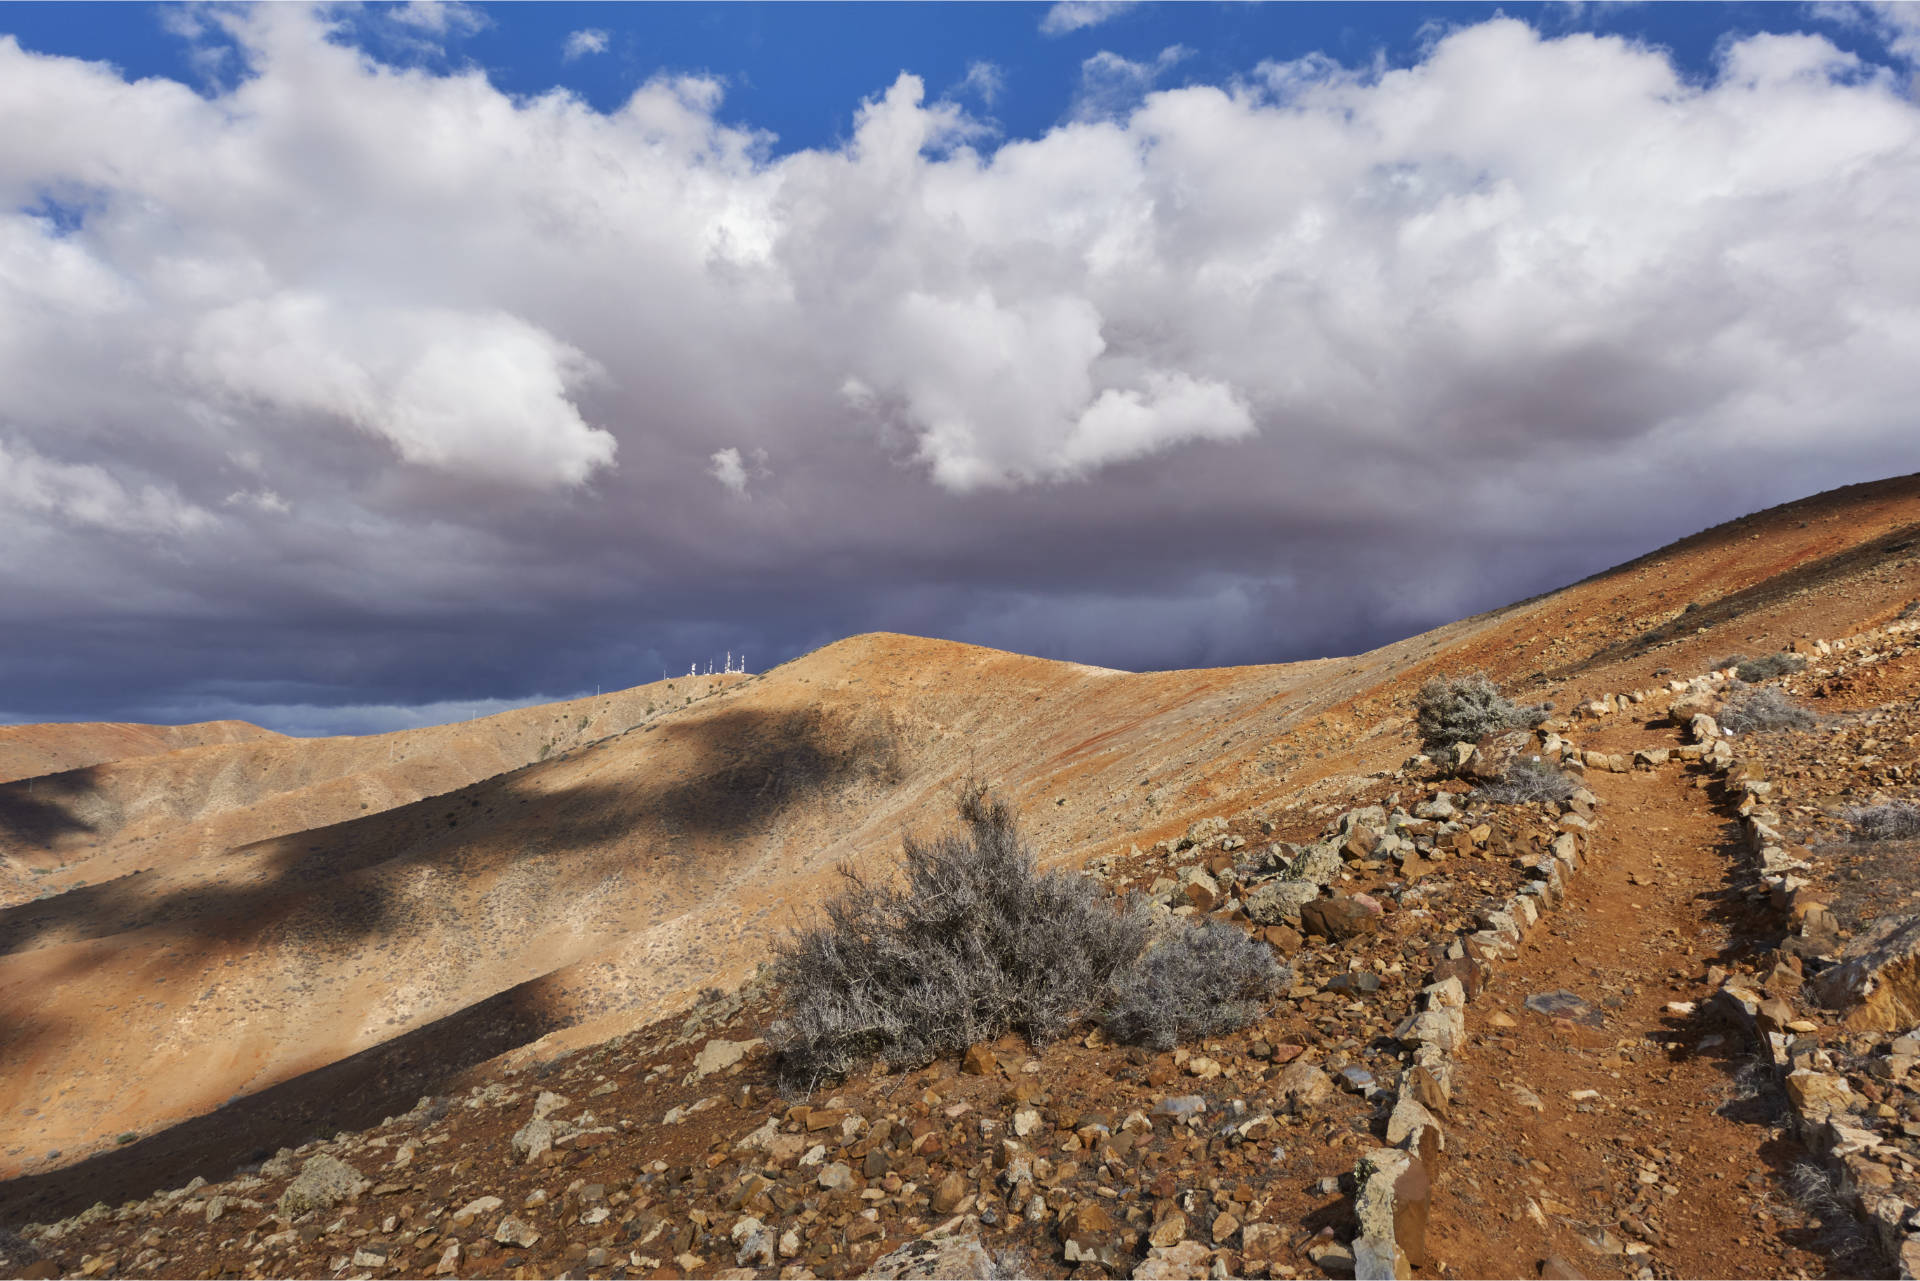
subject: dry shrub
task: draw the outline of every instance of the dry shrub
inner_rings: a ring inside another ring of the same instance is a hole
[[[1498,804],[1532,804],[1542,802],[1561,802],[1571,799],[1578,786],[1574,780],[1554,764],[1536,757],[1527,757],[1515,761],[1498,781],[1478,788],[1473,794],[1474,798]]]
[[[1734,665],[1736,679],[1743,682],[1754,683],[1798,671],[1806,667],[1806,659],[1784,651],[1761,658],[1740,661]]]
[[[1819,1221],[1820,1231],[1816,1241],[1832,1258],[1836,1266],[1831,1275],[1866,1275],[1873,1262],[1873,1243],[1842,1190],[1827,1172],[1810,1162],[1804,1160],[1795,1162],[1782,1181],[1788,1197],[1804,1214]]]
[[[1849,810],[1845,816],[1861,839],[1871,841],[1920,838],[1920,804],[1906,801],[1894,801]]]
[[[34,1243],[8,1228],[0,1225],[0,1264],[23,1268],[42,1259],[42,1253]]]
[[[914,1065],[1012,1031],[1038,1044],[1057,1038],[1083,1019],[1105,1013],[1120,1039],[1220,1030],[1250,1017],[1255,995],[1269,994],[1284,975],[1265,946],[1232,929],[1183,929],[1149,949],[1151,930],[1144,910],[1075,873],[1041,872],[1020,834],[1012,807],[970,781],[959,798],[960,829],[928,842],[904,840],[902,878],[873,882],[844,867],[845,887],[825,905],[826,920],[777,944],[773,975],[785,1008],[768,1032],[784,1082],[803,1089],[879,1058],[891,1065]]]
[[[1727,697],[1717,720],[1721,727],[1737,734],[1771,730],[1812,728],[1816,723],[1816,717],[1775,687],[1740,687]]]
[[[1101,1014],[1102,1024],[1113,1039],[1125,1043],[1143,1043],[1157,1050],[1170,1050],[1180,1041],[1238,1028],[1258,1018],[1274,994],[1292,983],[1291,973],[1275,961],[1272,951],[1236,927],[1209,920],[1196,927],[1177,929],[1116,978],[1113,995]]]
[[[1416,699],[1416,718],[1421,744],[1430,748],[1458,742],[1477,742],[1483,735],[1529,723],[1532,714],[1504,697],[1484,673],[1477,672],[1457,677],[1434,677],[1421,686]]]

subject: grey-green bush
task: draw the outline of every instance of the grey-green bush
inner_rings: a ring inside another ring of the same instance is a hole
[[[1416,699],[1416,718],[1421,744],[1430,748],[1462,741],[1472,742],[1490,733],[1527,723],[1532,715],[1504,697],[1483,672],[1474,672],[1460,677],[1434,677],[1421,686]]]
[[[803,1089],[876,1060],[909,1066],[1012,1031],[1042,1045],[1088,1017],[1106,1017],[1118,1039],[1188,1034],[1183,1029],[1223,1030],[1258,1013],[1254,1001],[1287,980],[1265,946],[1228,927],[1184,928],[1148,951],[1151,931],[1145,909],[1074,873],[1041,872],[1019,832],[1012,807],[970,782],[959,800],[960,829],[927,843],[910,837],[903,842],[903,878],[874,882],[844,868],[845,887],[825,905],[825,923],[798,931],[775,947],[773,975],[784,1008],[767,1033],[786,1085]],[[1167,1001],[1167,1012],[1150,1015],[1139,1006],[1150,997]]]
[[[1476,789],[1472,796],[1497,804],[1530,804],[1544,801],[1561,802],[1570,799],[1578,787],[1575,781],[1554,764],[1536,757],[1518,759],[1508,768],[1499,780]]]
[[[1846,817],[1862,840],[1870,841],[1920,838],[1920,804],[1904,801],[1894,801],[1871,806],[1855,808],[1847,812]]]
[[[1742,682],[1754,683],[1798,671],[1806,666],[1806,659],[1784,651],[1760,658],[1741,661],[1735,665],[1735,677]]]
[[[1777,687],[1755,687],[1743,686],[1728,695],[1716,720],[1721,727],[1737,734],[1769,730],[1810,728],[1816,724],[1816,718],[1808,711],[1794,702]]]
[[[872,882],[843,867],[846,886],[826,907],[827,923],[800,931],[776,949],[774,978],[785,998],[784,1016],[769,1029],[780,1072],[791,1085],[842,1075],[875,1057],[896,1065],[917,1063],[1014,1030],[1041,1044],[1058,1036],[1099,1002],[1115,972],[1140,954],[1149,931],[1143,914],[1120,905],[1087,878],[1062,872],[1041,873],[1021,838],[1010,806],[969,784],[958,803],[964,830],[924,843],[910,836],[903,842],[904,883]]]
[[[35,1244],[7,1227],[0,1226],[0,1259],[15,1267],[22,1267],[38,1261],[44,1256]]]
[[[1207,920],[1196,927],[1176,929],[1115,978],[1113,995],[1099,1015],[1104,1028],[1116,1042],[1145,1044],[1157,1050],[1169,1050],[1180,1041],[1238,1028],[1256,1019],[1274,995],[1292,982],[1291,971],[1275,962],[1272,950],[1234,926]]]

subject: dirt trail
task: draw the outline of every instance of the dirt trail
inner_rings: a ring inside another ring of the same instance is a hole
[[[1605,803],[1589,861],[1564,904],[1524,941],[1519,959],[1499,967],[1469,1014],[1469,1040],[1451,1119],[1444,1210],[1435,1213],[1435,1256],[1453,1276],[1741,1276],[1859,1275],[1875,1261],[1850,1249],[1841,1215],[1829,1235],[1795,1205],[1790,1180],[1803,1152],[1782,1129],[1782,1101],[1739,1031],[1713,1023],[1704,1002],[1707,970],[1747,951],[1762,921],[1729,885],[1739,861],[1734,827],[1697,783],[1706,775],[1676,762],[1648,772],[1590,774],[1587,784]],[[1591,738],[1605,752],[1678,745],[1663,728],[1618,726]],[[1527,1008],[1528,996],[1569,991],[1590,1009],[1557,1019]]]

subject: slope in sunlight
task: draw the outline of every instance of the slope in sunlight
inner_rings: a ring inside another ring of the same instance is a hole
[[[1154,841],[1213,811],[1332,804],[1405,757],[1408,693],[1433,672],[1484,666],[1521,696],[1571,699],[1733,646],[1779,646],[1812,626],[1833,634],[1892,616],[1917,592],[1899,547],[1920,527],[1920,479],[1841,490],[1717,528],[1565,589],[1346,660],[1133,675],[893,634],[852,637],[759,676],[664,692],[648,686],[600,700],[411,733],[412,772],[382,762],[388,739],[218,744],[90,768],[65,812],[86,830],[13,846],[9,856],[58,868],[68,890],[0,914],[0,1106],[13,1118],[0,1175],[45,1170],[109,1146],[119,1132],[146,1134],[392,1045],[427,1046],[448,1073],[524,1040],[579,1045],[683,1006],[704,986],[737,984],[765,957],[769,938],[824,892],[838,864],[892,857],[901,831],[941,823],[957,779],[981,773],[1024,807],[1033,841],[1052,859],[1072,862]],[[612,736],[540,755],[549,733],[603,707]],[[418,1092],[418,1076],[364,1087]]]

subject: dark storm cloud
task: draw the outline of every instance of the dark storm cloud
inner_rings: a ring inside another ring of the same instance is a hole
[[[327,37],[324,9],[216,11],[253,73],[215,97],[0,43],[0,416],[0,532],[7,540],[0,711],[11,718],[248,716],[295,730],[372,729],[654,678],[743,649],[756,668],[861,629],[910,630],[1127,668],[1270,660],[1353,650],[1565,581],[1731,515],[1835,484],[1913,469],[1920,115],[1890,70],[1865,66],[1814,35],[1731,42],[1711,84],[1684,84],[1660,52],[1586,35],[1549,40],[1507,19],[1452,32],[1408,70],[1354,72],[1322,59],[1266,66],[1248,83],[1157,92],[1002,146],[952,101],[928,102],[910,75],[867,104],[844,147],[771,158],[762,138],[715,123],[716,83],[662,79],[607,116],[562,93],[516,101],[476,74],[392,70]]]

